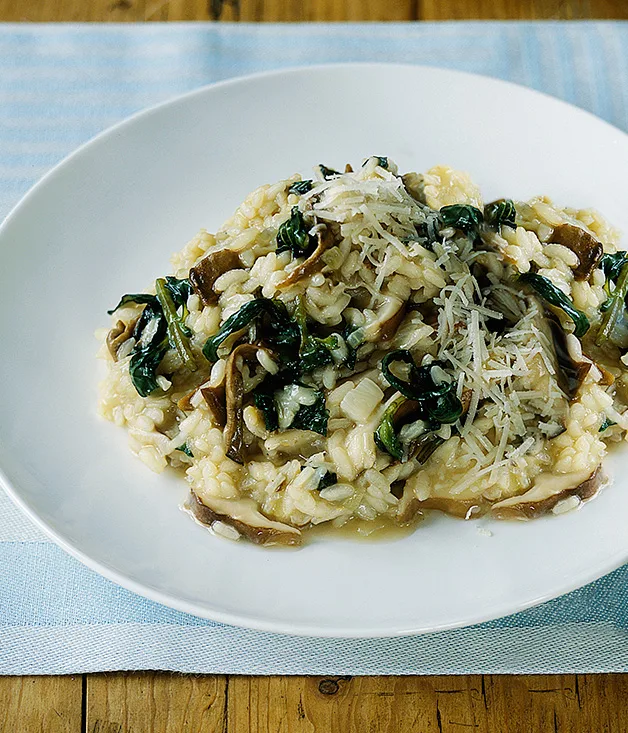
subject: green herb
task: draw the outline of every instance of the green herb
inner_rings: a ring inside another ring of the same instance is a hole
[[[329,417],[329,413],[326,408],[325,397],[323,393],[319,391],[317,394],[317,398],[315,403],[311,405],[301,405],[292,422],[289,427],[295,429],[310,430],[325,436],[327,435],[327,425]]]
[[[467,234],[477,232],[483,221],[483,214],[478,208],[469,205],[456,204],[442,207],[439,212],[443,225],[447,227],[453,227]]]
[[[218,360],[217,349],[230,336],[265,317],[267,321],[262,330],[265,339],[280,350],[297,348],[300,342],[300,333],[297,325],[290,316],[284,304],[277,300],[258,298],[247,303],[236,313],[229,317],[222,325],[216,334],[208,339],[203,348],[203,355],[212,363]]]
[[[403,459],[403,448],[399,440],[394,424],[394,418],[396,413],[399,408],[405,401],[405,397],[398,397],[385,411],[378,427],[374,434],[374,439],[377,446],[383,451],[400,461]]]
[[[194,458],[194,456],[187,444],[187,441],[180,446],[176,448],[177,451],[181,451],[182,452],[186,455],[191,458]]]
[[[500,199],[487,204],[484,208],[484,218],[488,225],[495,226],[506,225],[513,228],[516,228],[516,209],[513,201],[509,199]]]
[[[603,432],[608,428],[612,426],[618,424],[607,417],[606,416],[600,427],[598,432]]]
[[[324,180],[328,180],[331,178],[342,175],[341,173],[333,169],[329,168],[322,164],[319,164],[318,168],[319,168],[320,173]]]
[[[623,345],[624,341],[618,338],[619,334],[614,332],[626,331],[627,319],[625,302],[628,291],[628,261],[622,265],[616,286],[607,302],[608,304],[604,312],[596,337],[596,343],[599,347],[607,341],[618,345]]]
[[[589,320],[584,313],[578,310],[568,296],[566,295],[548,279],[535,273],[528,272],[521,275],[519,279],[523,282],[530,285],[545,301],[554,306],[561,309],[573,321],[575,328],[574,333],[579,339],[587,332],[590,326]]]
[[[382,372],[387,381],[398,391],[407,398],[415,400],[419,403],[419,417],[428,421],[433,425],[447,424],[454,423],[459,418],[463,411],[462,404],[457,396],[454,383],[436,385],[431,375],[432,367],[441,365],[435,362],[425,366],[417,367],[409,350],[395,350],[387,354],[382,361],[381,366]],[[407,380],[401,379],[393,374],[390,369],[390,365],[396,362],[406,363],[409,367]]]
[[[277,252],[290,251],[295,258],[306,255],[313,243],[308,233],[309,228],[305,221],[303,216],[298,207],[294,206],[291,211],[291,215],[289,219],[282,223],[277,232]]]
[[[141,304],[146,304],[157,305],[157,298],[153,295],[145,293],[139,293],[137,294],[127,294],[123,296],[118,304],[111,310],[107,311],[108,315],[112,315],[118,309],[130,303]]]
[[[337,474],[327,471],[322,477],[319,482],[317,489],[319,491],[325,488],[333,485],[338,482],[337,478]]]
[[[173,292],[179,301],[183,297],[178,285],[179,281],[175,281],[177,285],[169,285],[165,279],[159,278],[155,282],[156,293],[167,323],[168,336],[171,347],[175,349],[184,365],[191,371],[196,371],[197,365],[192,351],[189,344],[188,336],[189,332],[182,319],[177,312],[177,307],[173,298]]]
[[[309,180],[303,180],[297,181],[291,184],[288,189],[288,192],[300,195],[307,193],[312,189],[313,185],[313,181],[308,179]]]

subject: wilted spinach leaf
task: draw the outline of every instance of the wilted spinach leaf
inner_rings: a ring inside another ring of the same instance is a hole
[[[327,471],[322,477],[319,482],[317,489],[319,491],[325,488],[333,485],[337,483],[337,474]]]
[[[300,195],[307,193],[312,189],[313,185],[313,180],[305,180],[297,181],[291,184],[288,189],[288,193],[294,193]]]
[[[382,372],[387,381],[398,391],[409,399],[416,400],[419,404],[419,417],[428,421],[435,426],[445,423],[454,423],[461,415],[463,411],[462,404],[456,394],[456,389],[454,383],[436,385],[431,375],[432,368],[440,365],[436,363],[417,367],[411,354],[408,350],[395,350],[387,354],[382,361],[381,366]],[[390,369],[390,365],[396,362],[406,363],[409,368],[407,381],[394,375]]]
[[[322,164],[319,164],[318,168],[319,168],[320,173],[324,180],[328,180],[334,177],[342,175],[339,171],[329,168]]]
[[[329,413],[326,408],[325,397],[322,392],[318,392],[316,402],[311,405],[301,405],[292,422],[289,427],[295,429],[310,430],[325,436],[327,435],[327,425],[329,417]]]
[[[574,333],[579,339],[587,332],[590,326],[589,320],[584,313],[578,310],[568,296],[553,284],[549,279],[535,273],[528,272],[521,275],[519,279],[523,282],[529,284],[544,300],[552,305],[561,309],[573,321],[575,328]]]
[[[208,339],[203,348],[203,354],[212,363],[218,360],[217,350],[222,343],[230,336],[255,322],[259,322],[262,318],[267,317],[262,326],[263,335],[265,340],[281,349],[282,347],[297,348],[300,341],[300,333],[297,325],[290,316],[284,304],[277,300],[258,298],[247,303],[236,313],[229,317],[222,325],[216,334]]]
[[[447,227],[453,227],[462,231],[467,234],[477,232],[483,221],[483,214],[479,209],[471,205],[461,204],[456,204],[442,207],[439,212],[443,225]]]
[[[141,304],[146,304],[157,305],[157,299],[155,295],[144,293],[138,293],[136,294],[125,294],[116,306],[111,310],[107,311],[108,315],[112,315],[118,309],[130,303]]]
[[[488,225],[495,226],[506,225],[515,229],[516,209],[513,201],[509,199],[500,199],[487,204],[484,208],[484,218]]]
[[[309,228],[305,221],[303,216],[298,207],[294,206],[291,211],[291,215],[289,219],[282,223],[277,232],[277,252],[290,251],[295,258],[305,256],[315,244],[315,240],[308,235]]]

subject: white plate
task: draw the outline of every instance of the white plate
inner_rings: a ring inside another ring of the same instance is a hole
[[[597,207],[616,225],[628,231],[625,180],[628,158],[628,136],[585,112],[529,90],[486,78],[430,68],[384,65],[341,65],[270,73],[214,85],[147,111],[99,136],[55,169],[29,193],[0,229],[1,272],[0,305],[0,460],[2,483],[21,507],[66,550],[103,575],[132,590],[183,611],[234,624],[294,634],[365,637],[415,633],[469,624],[498,617],[550,599],[607,573],[628,559],[628,450],[614,457],[616,482],[581,511],[528,523],[464,522],[436,514],[412,535],[397,541],[372,543],[322,538],[297,551],[270,550],[215,538],[177,509],[186,492],[183,480],[154,475],[127,451],[125,431],[99,419],[95,414],[96,384],[102,373],[95,361],[94,329],[109,322],[105,312],[123,292],[138,290],[169,269],[168,258],[202,227],[214,230],[253,187],[308,170],[319,161],[335,167],[375,154],[392,156],[403,170],[423,170],[439,162],[469,171],[488,197],[548,194],[562,204]],[[478,526],[490,527],[493,537],[480,535]]]

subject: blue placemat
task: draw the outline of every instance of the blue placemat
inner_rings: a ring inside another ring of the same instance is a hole
[[[136,26],[0,25],[0,215],[5,215],[26,190],[55,163],[94,134],[143,107],[210,82],[264,69],[338,61],[383,61],[428,64],[479,72],[532,86],[586,108],[622,128],[628,129],[628,23],[460,23],[293,25],[160,24]],[[72,560],[33,527],[0,491],[0,674],[52,674],[125,669],[159,669],[191,672],[261,674],[357,674],[579,672],[628,671],[628,566],[579,591],[529,611],[476,627],[418,637],[387,640],[322,640],[286,637],[228,627],[178,613],[119,588]]]

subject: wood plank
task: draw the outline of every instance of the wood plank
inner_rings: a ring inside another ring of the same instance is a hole
[[[536,676],[468,676],[337,678],[295,677],[291,678],[273,677],[266,678],[230,677],[227,733],[246,731],[250,733],[313,733],[363,733],[460,733],[466,729],[479,733],[529,733],[533,731],[568,731],[572,733],[611,733],[628,730],[628,675],[540,675]]]
[[[628,19],[628,4],[623,0],[419,0],[419,17],[423,20],[501,19],[584,19],[588,18],[621,19]]]
[[[85,726],[86,733],[223,733],[226,726],[226,699],[227,681],[225,676],[186,676],[168,673],[140,672],[136,673],[112,673],[88,675],[85,708],[86,715]]]
[[[81,675],[52,677],[42,676],[0,677],[0,733],[30,733],[35,730],[39,733],[81,733],[82,685]]]

